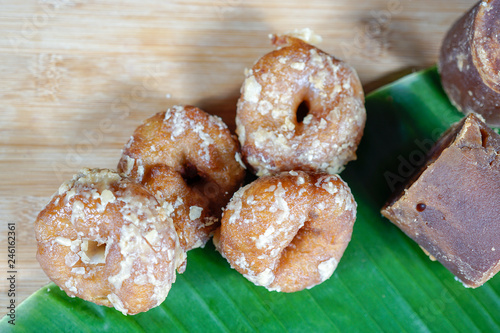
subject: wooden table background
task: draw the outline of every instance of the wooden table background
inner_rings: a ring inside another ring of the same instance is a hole
[[[365,0],[251,1],[235,0],[155,1],[151,0],[131,1],[70,0],[0,1],[0,316],[4,315],[9,301],[7,281],[7,223],[16,223],[16,304],[49,281],[35,259],[36,243],[32,226],[35,217],[63,181],[71,177],[81,167],[115,167],[120,155],[120,150],[137,125],[150,115],[176,104],[193,104],[221,117],[234,129],[235,106],[245,67],[250,67],[256,59],[272,49],[267,36],[271,33],[309,27],[323,37],[322,49],[347,61],[355,67],[367,92],[412,70],[427,67],[435,63],[442,37],[453,22],[476,2],[471,0]]]

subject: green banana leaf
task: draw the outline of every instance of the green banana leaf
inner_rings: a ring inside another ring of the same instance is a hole
[[[230,267],[211,245],[189,252],[187,271],[178,277],[166,300],[162,305],[147,312],[133,316],[124,316],[118,311],[68,296],[53,284],[44,287],[20,304],[16,310],[15,327],[8,323],[9,317],[4,317],[0,323],[0,332],[100,332],[104,331],[123,332],[133,331],[170,332],[334,332],[338,331],[361,332],[385,331],[390,332],[500,332],[500,274],[478,289],[466,289],[440,263],[430,261],[420,248],[379,213],[381,207],[401,178],[423,162],[423,154],[448,126],[462,117],[450,104],[441,87],[436,68],[431,68],[408,76],[368,95],[366,101],[368,118],[366,130],[358,152],[358,160],[349,164],[342,176],[350,185],[358,203],[358,215],[351,242],[333,276],[326,282],[311,289],[291,294],[272,292],[252,284]]]

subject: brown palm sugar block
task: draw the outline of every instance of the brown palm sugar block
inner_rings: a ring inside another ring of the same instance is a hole
[[[414,240],[431,256],[437,259],[468,287],[477,287],[483,284],[500,270],[500,136],[486,125],[475,114],[471,114],[450,128],[438,141],[431,151],[428,161],[405,185],[404,189],[393,197],[382,209],[382,214]]]
[[[473,112],[479,113],[484,117],[487,124],[491,126],[500,126],[500,4],[500,0],[486,0],[480,1],[451,27],[444,39],[442,44],[438,66],[443,87],[451,101],[459,110],[466,114]]]

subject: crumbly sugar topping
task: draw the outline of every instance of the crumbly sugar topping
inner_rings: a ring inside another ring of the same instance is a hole
[[[272,185],[270,186],[263,191],[267,192],[274,192],[276,189],[277,188],[276,185]]]
[[[270,212],[279,212],[279,213],[275,220],[277,224],[281,224],[289,218],[290,214],[290,208],[286,200],[286,191],[283,187],[281,182],[279,182],[274,191],[274,197],[275,201],[272,204],[269,209]]]
[[[245,274],[244,276],[250,281],[257,285],[266,287],[270,285],[274,280],[275,276],[273,272],[270,268],[266,268],[265,270],[256,275],[250,274]]]
[[[147,283],[151,285],[153,289],[150,298],[158,303],[164,300],[170,288],[170,284],[175,280],[174,266],[168,268],[168,264],[162,261],[166,259],[170,261],[175,265],[178,258],[174,258],[180,247],[177,237],[175,237],[175,248],[168,246],[169,242],[163,234],[159,234],[157,229],[151,229],[156,221],[150,217],[145,219],[141,218],[141,223],[137,226],[135,219],[136,216],[144,216],[145,209],[142,209],[141,214],[128,214],[134,217],[128,221],[132,222],[123,224],[120,230],[120,236],[118,244],[122,258],[120,262],[120,269],[118,273],[108,278],[109,283],[117,290],[121,289],[124,281],[131,279],[138,282],[143,285]],[[167,270],[158,276],[155,267],[159,265],[163,266],[167,265]],[[173,231],[167,235],[171,240],[174,236]],[[161,257],[158,253],[166,253],[168,257]],[[166,220],[170,223],[169,227],[173,230],[173,225],[171,225],[171,220]]]
[[[274,240],[277,235],[275,228],[273,226],[269,226],[264,233],[257,238],[256,242],[256,246],[259,250],[264,248]]]
[[[262,87],[257,81],[254,75],[250,75],[245,79],[244,84],[242,89],[242,93],[246,101],[250,103],[258,103],[262,89]]]
[[[52,247],[63,247],[64,254],[61,258],[70,277],[64,282],[65,289],[72,295],[81,296],[85,291],[79,289],[80,281],[92,278],[103,269],[111,249],[118,249],[122,260],[119,264],[119,272],[99,282],[111,285],[112,292],[106,296],[113,306],[125,314],[129,312],[122,297],[127,297],[121,290],[125,281],[136,281],[142,285],[148,285],[151,291],[148,297],[158,304],[164,300],[170,288],[170,284],[175,280],[175,269],[185,261],[185,254],[181,248],[172,221],[154,197],[136,192],[136,184],[113,171],[101,169],[83,169],[69,182],[64,183],[59,190],[59,197],[64,199],[65,206],[70,208],[67,229],[74,229],[75,238],[58,236],[49,241]],[[110,215],[100,220],[98,215],[117,214],[115,209],[108,211],[109,205],[118,205],[121,216]],[[108,218],[112,216],[121,220],[109,224]],[[54,220],[61,229],[62,220]],[[89,225],[89,221],[98,221],[93,225]]]
[[[207,227],[219,222],[219,218],[212,216],[208,216],[203,218],[203,224],[198,227],[200,228]]]
[[[73,267],[79,260],[80,262],[80,257],[78,254],[71,252],[70,252],[66,254],[65,259],[65,265],[68,267]]]
[[[120,264],[120,271],[115,275],[109,277],[108,280],[117,290],[121,289],[122,285],[125,280],[129,279],[132,273],[132,267],[140,249],[144,246],[142,246],[141,238],[137,236],[137,227],[132,224],[128,225],[125,225],[121,228],[119,246],[121,254],[123,258]]]
[[[86,272],[85,267],[75,267],[71,269],[71,273],[79,275],[84,275]]]
[[[321,43],[322,42],[322,38],[319,34],[315,34],[313,30],[309,28],[304,28],[302,29],[295,29],[292,31],[285,32],[284,35],[285,35],[298,38],[310,44],[317,45]]]
[[[293,241],[298,237],[302,237],[309,229],[299,232],[307,221],[319,236],[326,231],[322,218],[334,219],[346,210],[352,210],[351,219],[355,219],[356,204],[348,187],[338,175],[318,174],[310,174],[303,171],[293,170],[268,178],[261,178],[246,186],[244,190],[233,197],[226,211],[233,210],[232,215],[229,215],[228,233],[224,235],[225,231],[221,231],[221,242],[217,247],[233,266],[250,281],[269,290],[282,291],[291,291],[295,288],[311,288],[310,278],[317,284],[329,279],[338,265],[338,245],[334,246],[322,236],[317,237],[318,246],[326,245],[321,256],[308,250],[302,253],[301,241]],[[306,256],[312,265],[307,274],[312,274],[307,277],[301,275],[296,282],[292,282],[282,273],[289,274],[293,266],[287,260],[294,260],[291,256]],[[238,244],[223,238],[239,232],[248,240],[241,249]],[[267,220],[256,223],[254,212],[260,211],[257,207],[264,207]],[[265,199],[264,203],[258,195],[245,194],[247,190],[253,192],[257,189],[251,186],[256,186]],[[282,260],[285,249],[289,250],[286,262]],[[301,202],[300,207],[295,204]],[[321,213],[326,210],[325,215]]]
[[[244,164],[242,160],[241,155],[239,152],[236,152],[235,155],[235,159],[240,165],[243,169],[246,169],[246,165]]]
[[[128,311],[129,310],[125,308],[123,303],[119,297],[115,294],[113,293],[109,293],[111,294],[107,295],[107,298],[111,303],[116,310],[120,311],[123,315],[127,315]]]
[[[158,245],[161,240],[161,238],[157,230],[156,229],[152,229],[145,233],[144,238],[147,242],[152,248],[156,248],[157,246],[154,245]]]
[[[320,179],[321,182],[319,187],[320,187],[328,192],[329,194],[334,195],[339,191],[338,187],[333,184],[329,179]],[[334,181],[336,180],[338,179],[334,179]]]
[[[238,137],[238,141],[240,142],[241,146],[244,146],[246,142],[246,131],[245,126],[241,121],[239,116],[236,116],[235,122],[236,126],[236,133]],[[242,104],[240,100],[238,103],[238,105]]]
[[[267,100],[263,99],[261,100],[260,100],[258,104],[257,111],[263,116],[270,113],[273,109],[274,108],[272,103]]]
[[[338,262],[334,257],[322,262],[318,265],[318,271],[320,275],[320,278],[321,282],[325,281],[330,278],[333,273],[338,265]]]
[[[202,214],[203,208],[201,207],[195,206],[191,206],[189,212],[189,217],[192,221],[200,218]]]
[[[143,162],[141,159],[138,159],[136,160],[137,164],[137,170],[136,177],[137,181],[141,182],[143,180],[145,172],[145,168],[144,167]]]
[[[124,149],[125,150],[130,149],[130,148],[134,142],[135,140],[133,135],[131,136],[130,137],[128,141],[125,145],[122,151],[122,153]]]
[[[81,219],[85,219],[85,207],[83,203],[79,200],[74,200],[73,203],[72,207],[72,211],[70,220],[73,225],[75,225],[78,220]]]
[[[74,186],[86,186],[91,188],[95,188],[101,192],[105,189],[110,187],[110,184],[115,183],[121,181],[121,178],[119,174],[111,170],[105,169],[94,169],[84,168],[79,171],[79,173],[74,176],[73,180],[75,181]]]
[[[292,68],[296,70],[300,71],[304,70],[306,65],[305,62],[295,62],[290,65],[291,67]]]
[[[122,173],[126,176],[130,176],[135,164],[135,159],[127,155],[124,155],[125,161],[126,161],[125,168]]]
[[[242,202],[242,198],[244,195],[245,191],[249,188],[250,184],[249,184],[235,192],[232,198],[226,208],[226,211],[230,210],[231,211],[232,211],[231,217],[229,218],[228,223],[231,224],[235,223],[240,217],[242,207],[243,203]]]
[[[181,248],[178,238],[176,238],[176,246],[175,244],[176,251],[174,251],[174,258],[173,260],[174,266],[176,269],[181,266],[183,265],[183,264],[186,260],[186,252],[181,250],[177,250]],[[175,279],[175,273],[174,275],[174,281]],[[172,283],[174,282],[173,280]]]
[[[175,106],[165,112],[164,122],[171,134],[170,139],[174,142],[178,141],[181,136],[187,135],[187,133],[195,133],[198,137],[198,146],[199,148],[198,153],[207,162],[211,160],[210,148],[215,142],[211,136],[208,129],[206,129],[204,124],[191,118],[186,110],[184,106]],[[208,116],[208,122],[209,126],[216,126],[220,129],[226,130],[227,126],[222,121],[219,117],[213,116]]]
[[[245,255],[246,254],[242,253],[240,255],[235,261],[236,266],[237,266],[244,271],[248,271],[248,270],[250,266],[246,259]]]
[[[112,192],[110,190],[106,189],[104,190],[103,190],[100,196],[101,206],[100,205],[102,213],[103,212],[108,204],[109,203],[114,203],[116,199],[116,198]]]
[[[209,122],[212,124],[216,125],[220,131],[224,131],[229,129],[228,128],[224,121],[223,122],[222,118],[216,115],[209,115]]]
[[[70,239],[59,236],[55,238],[55,242],[61,245],[70,247],[72,242]]]
[[[62,195],[70,190],[74,181],[67,181],[62,184],[61,185],[58,190],[58,195]]]
[[[74,294],[78,293],[78,289],[76,287],[76,283],[74,278],[73,277],[69,277],[67,281],[65,282],[65,286],[68,290],[69,292],[73,294],[72,296],[74,297]]]
[[[323,57],[319,54],[317,50],[313,48],[309,52],[312,65],[319,69],[324,69],[325,66]],[[324,71],[319,71],[322,72]]]
[[[85,264],[90,264],[90,258],[88,257],[86,252],[84,251],[80,251],[77,253],[80,258],[81,261]]]
[[[335,198],[335,204],[345,210],[350,211],[355,213],[356,211],[357,205],[348,186],[342,180],[339,175],[330,175],[326,176],[322,176],[316,181],[315,186],[322,189],[326,191]],[[341,181],[341,185],[335,185],[334,183]]]
[[[247,146],[255,148],[250,155],[246,155],[247,160],[256,170],[258,176],[275,173],[275,160],[293,160],[294,167],[305,166],[333,174],[342,171],[344,164],[356,157],[354,153],[357,143],[359,132],[364,123],[365,115],[363,99],[352,88],[353,81],[358,80],[356,74],[352,68],[315,48],[309,48],[305,52],[296,54],[293,61],[286,56],[276,56],[276,61],[265,58],[267,62],[273,62],[274,69],[263,73],[251,70],[242,88],[242,97],[238,104],[238,112],[236,120],[238,136],[243,147]],[[323,111],[313,111],[305,117],[300,125],[302,130],[297,131],[295,111],[291,109],[299,89],[306,87],[316,95],[314,104],[320,104]],[[295,71],[289,75],[295,81],[301,76],[302,83],[296,89],[294,83],[286,81],[285,73]],[[275,121],[268,121],[269,113]]]

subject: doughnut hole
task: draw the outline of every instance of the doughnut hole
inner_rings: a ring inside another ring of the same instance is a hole
[[[174,170],[174,169],[164,165],[158,165],[151,168],[144,178],[142,183],[153,193],[154,193],[160,202],[165,204],[173,210],[170,216],[173,220],[174,226],[179,237],[179,242],[185,251],[202,246],[208,241],[209,237],[218,225],[213,218],[213,213],[210,207],[210,203],[207,197],[201,194],[197,188],[189,184],[189,180],[198,179],[195,183],[201,184],[201,178],[196,172],[194,167],[190,167],[186,168],[187,176]]]
[[[310,108],[309,106],[309,102],[306,100],[304,100],[298,105],[296,113],[296,122],[298,123],[302,123],[304,119],[309,113]]]
[[[182,177],[188,186],[192,186],[200,183],[204,181],[202,177],[197,169],[195,165],[189,162],[185,162],[181,167],[180,169],[180,173]]]
[[[89,240],[83,240],[81,245],[82,257],[81,255],[83,261],[84,259],[86,264],[94,265],[105,264],[106,254],[106,243],[101,243],[97,241]]]
[[[306,137],[311,128],[316,128],[321,120],[329,115],[324,111],[325,107],[318,95],[317,92],[308,85],[306,85],[301,88],[297,88],[298,92],[292,100],[291,109],[296,111],[295,119],[292,118],[291,121],[295,121],[294,137],[299,137],[303,136]]]
[[[197,167],[196,164],[190,161],[185,161],[178,170],[187,186],[197,193],[200,201],[201,199],[200,205],[209,209],[211,213],[219,218],[221,214],[219,211],[222,203],[219,200],[221,194],[221,190],[218,184],[211,179],[207,173]],[[225,198],[222,202],[226,202]]]

